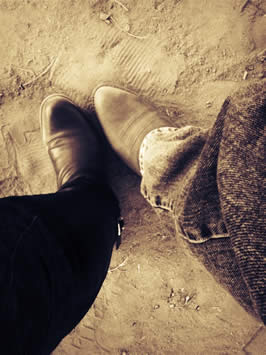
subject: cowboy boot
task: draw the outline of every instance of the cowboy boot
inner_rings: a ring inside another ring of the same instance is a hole
[[[134,170],[137,174],[141,175],[139,164],[139,153],[141,144],[144,138],[151,130],[170,125],[168,121],[159,117],[155,109],[143,102],[140,98],[133,94],[123,90],[106,86],[102,86],[95,91],[94,98],[95,108],[100,122],[104,132],[111,145],[116,152],[129,167]]]

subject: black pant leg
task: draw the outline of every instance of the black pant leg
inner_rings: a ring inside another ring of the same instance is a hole
[[[117,220],[119,216],[119,207],[116,199],[110,190],[104,185],[89,185],[81,188],[63,191],[53,194],[33,196],[11,197],[0,200],[1,219],[6,221],[6,225],[0,223],[1,237],[0,243],[3,254],[3,260],[0,280],[5,291],[2,295],[2,313],[6,326],[2,325],[4,334],[7,354],[48,354],[56,347],[63,337],[71,331],[87,312],[95,299],[105,278],[109,265],[113,246],[117,236]]]

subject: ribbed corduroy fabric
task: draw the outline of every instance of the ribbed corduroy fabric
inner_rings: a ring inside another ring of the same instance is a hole
[[[185,238],[194,255],[200,259],[217,280],[225,286],[245,308],[265,323],[266,319],[265,303],[266,275],[265,180],[265,133],[266,105],[265,80],[248,84],[226,99],[212,128],[205,130],[190,126],[179,129],[171,127],[154,130],[145,137],[140,152],[140,163],[142,174],[141,193],[158,212],[163,210],[167,213],[161,213],[169,226],[169,214],[173,220],[178,236]]]

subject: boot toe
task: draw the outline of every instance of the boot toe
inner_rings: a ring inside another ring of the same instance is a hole
[[[109,120],[113,120],[122,115],[128,113],[128,98],[134,98],[134,95],[120,89],[106,86],[102,86],[96,90],[94,97],[95,109],[99,116],[100,120],[102,116],[104,117],[108,116]]]
[[[70,99],[62,95],[58,94],[54,94],[50,95],[44,99],[41,105],[40,112],[42,120],[43,119],[48,119],[53,115],[55,111],[59,109],[63,106],[64,106],[66,102],[72,103]]]
[[[80,127],[81,122],[83,126],[85,122],[81,114],[73,103],[70,99],[62,95],[55,94],[49,96],[45,99],[41,105],[40,112],[40,122],[43,140],[47,142],[51,136],[61,131],[73,130],[76,126]],[[77,119],[81,117],[83,119]],[[73,116],[75,118],[73,121]]]
[[[110,106],[111,102],[112,104],[113,88],[104,86],[103,86],[99,88],[98,88],[95,93],[94,98],[95,107],[98,108],[103,108],[106,106]]]

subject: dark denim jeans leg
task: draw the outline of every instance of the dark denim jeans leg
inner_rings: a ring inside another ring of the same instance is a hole
[[[117,221],[120,213],[117,200],[106,185],[90,185],[79,189],[62,191],[55,194],[15,197],[0,199],[0,253],[1,261],[0,278],[1,286],[0,313],[1,353],[5,355],[18,355],[27,354],[32,355],[49,354],[58,344],[78,323],[87,312],[97,296],[108,270],[113,247],[117,237]]]

